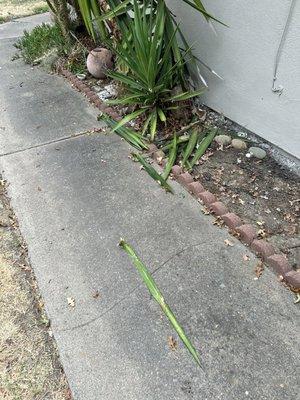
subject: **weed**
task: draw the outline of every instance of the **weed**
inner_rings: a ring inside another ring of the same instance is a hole
[[[15,47],[21,51],[21,55],[27,63],[33,64],[34,62],[45,54],[50,50],[54,48],[57,48],[60,54],[67,54],[70,49],[65,43],[60,30],[56,25],[52,26],[48,24],[43,24],[36,27],[30,32],[24,31],[24,36],[16,42]]]
[[[40,5],[42,6],[37,6],[34,8],[33,8],[32,12],[33,10],[33,14],[38,14],[45,13],[49,11],[49,7],[46,5]]]

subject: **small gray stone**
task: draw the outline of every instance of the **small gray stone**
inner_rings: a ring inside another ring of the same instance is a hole
[[[247,145],[246,142],[240,139],[233,139],[231,143],[232,147],[238,150],[242,150],[247,149]]]
[[[266,152],[266,151],[258,147],[252,147],[250,148],[249,149],[249,153],[253,156],[259,159],[261,159],[265,158],[267,153]]]
[[[215,142],[216,142],[220,145],[229,145],[231,142],[231,137],[228,135],[218,135],[214,138]]]

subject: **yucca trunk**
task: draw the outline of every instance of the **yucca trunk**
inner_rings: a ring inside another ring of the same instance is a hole
[[[47,3],[54,16],[55,21],[61,30],[61,32],[67,44],[68,43],[69,43],[71,39],[70,30],[70,24],[71,26],[70,19],[68,5],[67,1],[65,0],[46,0]]]

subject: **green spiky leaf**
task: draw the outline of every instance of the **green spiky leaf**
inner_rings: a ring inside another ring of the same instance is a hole
[[[159,305],[166,316],[182,341],[198,365],[200,366],[200,359],[198,354],[195,348],[190,340],[187,336],[182,327],[179,323],[173,312],[169,306],[165,301],[163,296],[152,276],[147,268],[139,258],[132,247],[121,238],[119,245],[129,256],[143,280],[150,293]]]
[[[144,159],[144,157],[139,154],[135,153],[132,153],[132,155],[133,159],[139,162],[144,168],[147,173],[157,182],[168,192],[173,193],[173,189],[172,188],[160,174]]]

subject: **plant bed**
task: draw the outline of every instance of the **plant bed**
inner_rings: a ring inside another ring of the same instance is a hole
[[[247,150],[239,151],[231,147],[220,150],[219,146],[214,142],[210,149],[202,158],[192,171],[193,178],[202,182],[207,189],[216,194],[217,198],[225,204],[229,210],[239,215],[245,223],[250,223],[257,227],[259,237],[264,238],[285,254],[293,268],[299,268],[300,254],[299,219],[300,202],[299,183],[299,178],[291,172],[284,169],[268,156],[262,160],[246,157]]]

